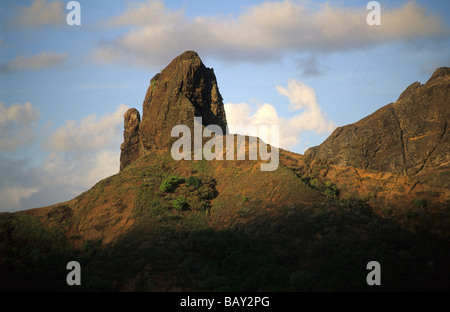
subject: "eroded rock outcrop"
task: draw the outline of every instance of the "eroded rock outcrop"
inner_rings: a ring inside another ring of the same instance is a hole
[[[130,116],[135,116],[137,111],[125,115],[125,121],[124,142],[121,149],[121,160],[120,169],[122,170],[138,158],[145,155],[150,151],[156,149],[169,149],[176,138],[171,137],[172,128],[177,125],[186,125],[193,129],[194,123],[194,117],[201,117],[204,127],[213,124],[220,126],[225,134],[227,122],[222,98],[213,69],[207,68],[196,52],[188,51],[177,57],[164,69],[152,78],[143,103],[143,109],[142,120],[137,122]]]
[[[125,113],[124,118],[124,141],[121,146],[120,167],[120,171],[130,164],[140,156],[140,152],[139,145],[140,145],[139,138],[140,114],[135,108],[131,108]]]
[[[450,164],[448,153],[450,149],[450,135],[448,129],[450,118],[450,68],[443,67],[436,70],[429,80],[423,85],[418,82],[413,83],[404,91],[396,102],[387,105],[370,115],[353,124],[337,128],[321,145],[308,149],[305,154],[308,158],[325,160],[339,166],[351,166],[359,168],[403,174],[414,176],[433,171],[449,170]]]

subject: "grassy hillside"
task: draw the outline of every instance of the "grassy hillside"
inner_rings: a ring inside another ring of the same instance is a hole
[[[450,266],[450,245],[448,240],[435,237],[425,231],[413,233],[400,228],[398,224],[373,212],[372,208],[362,198],[341,196],[336,186],[325,179],[314,181],[313,176],[301,176],[294,166],[296,155],[283,154],[283,164],[274,172],[261,172],[258,161],[174,161],[169,154],[155,152],[140,159],[121,172],[101,181],[88,191],[66,203],[19,213],[0,215],[0,290],[111,291],[358,291],[449,290]],[[66,285],[66,263],[77,260],[82,266],[82,286],[70,287]],[[380,262],[382,269],[382,286],[373,287],[366,284],[366,264],[373,260]]]

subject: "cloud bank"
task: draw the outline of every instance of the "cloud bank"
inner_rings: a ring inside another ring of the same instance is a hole
[[[29,101],[22,105],[18,103],[12,105],[8,107],[2,102],[0,102],[0,151],[12,151],[34,139],[34,131],[37,126],[37,122],[40,115],[39,109],[33,106]]]
[[[382,26],[367,26],[366,17],[369,12],[363,4],[360,8],[349,8],[324,4],[316,8],[288,0],[280,2],[266,2],[248,8],[237,16],[199,16],[192,18],[186,16],[183,10],[171,11],[160,0],[149,0],[143,3],[130,5],[125,13],[104,22],[105,26],[113,28],[126,27],[130,29],[125,34],[110,40],[102,40],[92,55],[97,62],[117,62],[139,66],[155,66],[171,61],[166,57],[179,54],[185,50],[195,50],[199,53],[227,61],[250,61],[258,62],[276,58],[288,53],[329,53],[354,49],[359,49],[397,41],[410,41],[426,37],[438,38],[447,37],[449,32],[438,17],[427,13],[424,9],[414,2],[409,2],[397,8],[382,7]]]
[[[114,113],[105,115],[99,118],[95,115],[91,115],[83,118],[78,125],[76,121],[67,121],[65,126],[59,128],[54,131],[46,143],[47,147],[54,151],[65,152],[70,152],[81,151],[79,152],[94,151],[108,147],[113,147],[112,145],[117,137],[121,137],[121,131],[118,132],[118,126],[123,123],[123,117],[128,107],[127,105],[121,104]]]
[[[17,57],[11,61],[5,64],[0,65],[0,72],[4,72],[26,71],[41,70],[50,68],[60,66],[69,58],[68,54],[64,53],[43,52],[34,56],[25,57],[21,55]]]
[[[59,26],[65,23],[66,13],[64,10],[64,2],[58,1],[47,2],[46,0],[34,0],[30,7],[24,6],[19,7],[18,13],[13,23],[16,26],[27,28],[37,28],[48,25],[55,26]]]
[[[26,157],[13,159],[0,155],[0,211],[14,211],[42,206],[64,201],[71,199],[88,189],[102,179],[119,172],[120,144],[123,127],[123,115],[129,107],[122,104],[113,112],[100,117],[93,115],[87,116],[78,122],[69,121],[63,126],[53,131],[44,145],[48,154],[46,158],[40,163],[36,164],[34,160]],[[11,127],[10,124],[26,124],[31,121],[36,123],[39,116],[38,111],[29,103],[22,105],[16,104],[7,108],[0,102],[0,126],[2,135],[7,127],[12,138],[17,138],[23,132],[20,127]],[[4,143],[5,147],[12,148],[11,144]],[[36,127],[35,132],[40,131]]]

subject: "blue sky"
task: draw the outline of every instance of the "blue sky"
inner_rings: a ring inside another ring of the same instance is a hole
[[[396,99],[407,86],[416,81],[424,83],[436,68],[450,65],[450,4],[446,1],[381,1],[381,25],[369,26],[366,21],[368,1],[172,1],[110,1],[98,0],[80,1],[81,26],[68,26],[66,20],[68,1],[51,0],[1,1],[0,20],[0,211],[13,211],[43,206],[68,200],[88,189],[101,179],[118,172],[124,113],[128,107],[136,107],[142,114],[142,103],[151,78],[179,54],[187,50],[197,51],[207,67],[214,67],[230,124],[263,123],[280,125],[280,146],[301,154],[309,147],[320,144],[336,127],[355,122]]]

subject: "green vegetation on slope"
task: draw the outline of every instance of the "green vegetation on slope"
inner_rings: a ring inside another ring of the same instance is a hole
[[[133,226],[112,242],[105,243],[98,239],[85,240],[81,248],[75,250],[68,243],[64,233],[69,227],[83,222],[76,214],[69,221],[45,227],[34,217],[23,214],[0,214],[0,223],[2,239],[0,245],[0,289],[5,290],[114,291],[166,291],[170,290],[221,291],[449,291],[450,267],[450,243],[421,232],[413,233],[400,229],[396,224],[373,213],[370,206],[358,199],[341,199],[337,196],[327,196],[322,189],[312,186],[282,166],[272,176],[254,169],[255,163],[232,166],[201,162],[176,162],[163,155],[153,161],[146,159],[139,160],[119,174],[102,181],[75,201],[83,204],[87,198],[97,202],[104,202],[110,188],[134,199]],[[67,271],[64,265],[73,260],[79,261],[82,268],[82,286],[68,287],[65,281]],[[366,285],[366,263],[377,260],[382,266],[382,286],[375,287]],[[169,190],[161,187],[166,181],[172,181],[176,174],[176,186]],[[90,212],[94,207],[83,205],[83,211]],[[220,175],[214,175],[216,165],[220,165]],[[58,219],[58,214],[50,213],[53,219]],[[180,197],[181,209],[175,203]]]
[[[448,242],[439,240],[425,234],[414,234],[400,229],[394,224],[372,213],[367,205],[359,201],[346,201],[339,210],[318,206],[309,207],[293,206],[283,208],[276,218],[268,214],[258,216],[258,221],[250,225],[240,225],[220,230],[213,230],[208,224],[208,216],[197,210],[179,212],[166,205],[164,200],[153,202],[154,215],[141,215],[142,220],[116,242],[106,245],[93,241],[86,242],[81,250],[71,250],[54,229],[44,230],[31,219],[12,220],[23,229],[36,233],[41,241],[38,248],[27,234],[27,241],[21,240],[19,232],[14,238],[16,249],[1,250],[16,262],[14,273],[14,283],[18,286],[42,290],[75,290],[86,291],[123,290],[146,291],[162,290],[255,291],[448,291],[450,251]],[[65,283],[65,263],[75,259],[83,266],[83,284],[78,288],[69,288]],[[382,269],[382,287],[368,287],[365,281],[367,271],[364,265],[373,260],[380,262]],[[2,276],[11,277],[2,280],[3,290],[10,286],[3,284],[13,279],[8,262],[1,265]],[[1,217],[2,223],[12,216],[6,215]],[[29,283],[31,277],[36,283]]]

